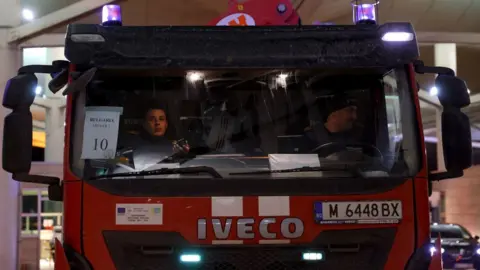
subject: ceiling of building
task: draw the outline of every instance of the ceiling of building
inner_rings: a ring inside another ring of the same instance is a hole
[[[466,32],[480,32],[480,1],[474,0],[381,0],[379,6],[379,18],[381,22],[394,21],[408,21],[414,24],[417,31],[443,31]],[[142,13],[146,15],[144,20],[139,19],[130,21],[133,25],[139,22],[150,24],[204,24],[224,12],[227,7],[228,0],[181,0],[169,1],[147,0],[123,0],[123,4],[125,9]],[[305,23],[310,23],[314,21],[330,22],[348,24],[352,21],[352,13],[350,1],[346,0],[291,0]],[[48,14],[79,1],[80,0],[21,0],[22,6],[31,9],[39,17]],[[364,3],[372,0],[357,0]]]

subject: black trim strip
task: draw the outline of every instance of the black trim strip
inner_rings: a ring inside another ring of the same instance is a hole
[[[413,207],[414,225],[414,245],[413,250],[416,250],[417,248],[418,234],[418,219],[416,207],[417,202],[416,199],[416,182],[414,178],[411,179],[412,185],[412,195]]]
[[[81,185],[81,203],[80,208],[81,206],[80,217],[80,241],[81,255],[86,256],[84,246],[83,232],[84,220],[84,189],[85,181],[83,181],[83,183]]]
[[[127,197],[137,197],[141,196],[162,197],[210,196],[296,196],[303,195],[305,196],[338,195],[376,194],[386,192],[395,188],[412,178],[405,177],[387,178],[333,178],[284,178],[280,179],[272,178],[258,177],[222,179],[202,178],[186,178],[164,179],[163,180],[160,175],[158,179],[110,179],[85,181],[85,183],[107,193],[118,196]]]

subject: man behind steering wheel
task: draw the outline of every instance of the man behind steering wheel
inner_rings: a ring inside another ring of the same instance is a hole
[[[318,122],[306,129],[306,134],[310,141],[311,141],[312,149],[329,143],[340,143],[347,144],[356,143],[357,139],[354,133],[354,125],[357,119],[357,104],[355,100],[349,99],[344,94],[338,94],[324,101],[322,105],[317,103],[318,108],[322,115],[322,122]]]
[[[363,125],[357,123],[357,101],[348,97],[344,94],[340,93],[333,97],[325,100],[323,106],[317,107],[322,113],[322,122],[314,124],[312,127],[307,128],[306,135],[310,143],[311,151],[318,154],[321,157],[344,162],[354,162],[367,161],[371,158],[383,158],[380,150],[374,145],[363,142],[360,135],[361,130],[357,129]]]

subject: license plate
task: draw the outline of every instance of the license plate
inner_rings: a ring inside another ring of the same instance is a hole
[[[398,223],[402,218],[402,205],[401,201],[396,200],[394,201],[358,201],[336,202],[315,202],[314,207],[316,222],[323,224],[333,224],[344,223],[353,224],[357,223],[368,224],[391,223]]]
[[[463,263],[458,263],[454,265],[454,269],[473,269],[473,264]]]

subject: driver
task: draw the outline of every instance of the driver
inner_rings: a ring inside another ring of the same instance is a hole
[[[174,128],[169,126],[169,121],[165,107],[158,103],[153,103],[147,107],[143,114],[143,118],[141,128],[138,133],[138,135],[128,136],[123,140],[123,146],[127,149],[131,149],[133,152],[133,161],[129,163],[136,169],[143,169],[160,161],[172,155],[181,151],[185,151],[188,152],[188,144],[179,144],[174,140],[175,136]]]
[[[313,149],[319,146],[334,142],[339,143],[354,143],[355,137],[353,135],[354,125],[357,119],[357,104],[355,100],[347,98],[345,95],[339,94],[330,99],[326,100],[324,108],[319,108],[323,113],[323,118],[321,123],[317,123],[312,126],[307,128],[306,133],[307,136],[311,142]]]

